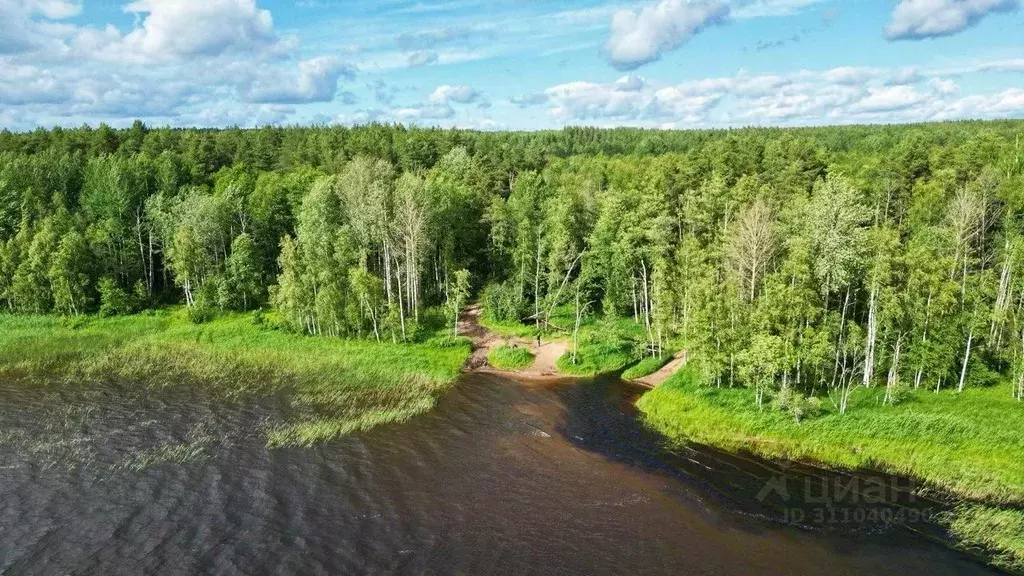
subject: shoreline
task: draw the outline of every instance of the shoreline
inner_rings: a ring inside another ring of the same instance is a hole
[[[798,467],[819,476],[836,475],[854,479],[861,479],[876,475],[897,481],[901,480],[914,486],[912,497],[932,501],[942,506],[942,512],[918,527],[909,522],[900,524],[903,528],[965,554],[985,564],[1013,573],[1023,573],[1021,551],[978,541],[967,536],[965,530],[983,533],[985,528],[974,526],[978,516],[993,511],[1020,512],[1024,519],[1024,502],[1002,504],[998,499],[972,497],[914,471],[883,460],[868,462],[845,462],[819,457],[809,453],[796,438],[760,438],[744,434],[740,427],[733,428],[730,441],[717,442],[713,437],[675,432],[644,407],[644,397],[656,391],[686,364],[685,352],[681,351],[657,371],[644,377],[619,380],[645,390],[633,403],[644,423],[670,442],[700,446],[727,453],[740,458],[756,458]],[[521,382],[551,382],[561,380],[582,380],[587,378],[561,373],[554,364],[558,357],[548,355],[543,362],[539,355],[531,367],[519,370],[500,370],[488,364],[487,355],[495,347],[505,344],[521,346],[536,354],[538,350],[534,342],[521,338],[500,336],[481,326],[478,319],[483,309],[477,304],[467,309],[460,318],[460,335],[468,337],[473,343],[474,349],[463,368],[463,372],[493,374],[514,379]],[[557,342],[545,342],[541,347],[557,345]],[[565,352],[566,347],[563,342],[558,356]]]

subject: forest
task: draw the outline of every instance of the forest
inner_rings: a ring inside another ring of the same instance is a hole
[[[1018,122],[686,132],[578,128],[536,133],[486,133],[382,126],[197,130],[102,127],[0,134],[0,300],[13,312],[116,315],[182,302],[196,322],[223,310],[274,309],[287,329],[324,336],[414,342],[422,309],[465,304],[471,288],[483,298],[488,318],[568,332],[581,321],[559,326],[552,314],[603,321],[613,345],[638,358],[680,349],[709,385],[748,388],[758,404],[784,393],[799,412],[826,396],[843,413],[857,387],[885,387],[884,402],[896,402],[906,388],[955,389],[1009,382],[1008,395],[1024,400],[1024,191]]]

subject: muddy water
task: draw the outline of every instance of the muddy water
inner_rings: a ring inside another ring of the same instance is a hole
[[[386,426],[310,449],[265,449],[262,430],[289,410],[286,397],[228,403],[195,392],[133,393],[130,387],[56,392],[0,388],[0,573],[19,574],[976,574],[989,573],[983,566],[924,537],[929,525],[912,517],[813,518],[823,510],[873,510],[879,506],[821,498],[814,471],[784,468],[701,449],[665,450],[657,436],[642,429],[630,405],[638,390],[610,381],[525,384],[492,375],[467,375],[432,411],[405,424]],[[896,490],[881,506],[884,510],[925,515],[933,505]]]

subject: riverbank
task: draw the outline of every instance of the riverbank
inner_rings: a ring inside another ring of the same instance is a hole
[[[564,377],[558,370],[558,360],[568,351],[568,345],[564,340],[551,339],[538,341],[535,337],[527,337],[526,334],[531,334],[528,329],[505,331],[496,330],[482,321],[482,307],[477,303],[466,309],[460,316],[458,328],[459,335],[468,338],[473,344],[473,352],[466,366],[466,370],[477,372],[489,372],[517,378],[540,380]],[[515,347],[527,351],[533,357],[531,362],[518,365],[495,365],[490,356],[499,349]]]
[[[683,369],[637,402],[649,425],[671,439],[711,445],[735,451],[748,451],[764,457],[795,460],[844,469],[868,468],[921,480],[929,490],[949,494],[963,504],[942,520],[964,547],[984,550],[1001,568],[1024,572],[1024,452],[1024,407],[1011,398],[1007,388],[971,389],[959,395],[953,392],[914,391],[897,406],[881,405],[879,389],[859,389],[849,413],[841,416],[829,404],[820,416],[797,423],[789,413],[767,407],[759,411],[749,389],[724,389],[702,386],[692,371]]]
[[[207,323],[197,325],[188,321],[183,308],[170,308],[146,314],[107,318],[0,315],[0,378],[26,386],[73,385],[94,382],[125,382],[148,389],[176,386],[202,386],[228,398],[282,393],[289,395],[294,410],[290,421],[269,426],[264,432],[268,446],[311,445],[350,432],[389,422],[403,421],[432,408],[438,397],[454,383],[471,350],[467,340],[436,336],[414,344],[377,343],[373,341],[307,337],[278,330],[259,314],[224,314]]]

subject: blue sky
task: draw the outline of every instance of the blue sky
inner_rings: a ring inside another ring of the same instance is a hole
[[[365,1],[361,0],[0,0],[0,126],[15,130],[105,122],[119,127],[140,118],[152,125],[234,125],[389,122],[488,129],[540,129],[575,124],[677,128],[923,121],[962,118],[1024,117],[1024,15],[1021,0],[657,0],[630,2],[519,0]]]

